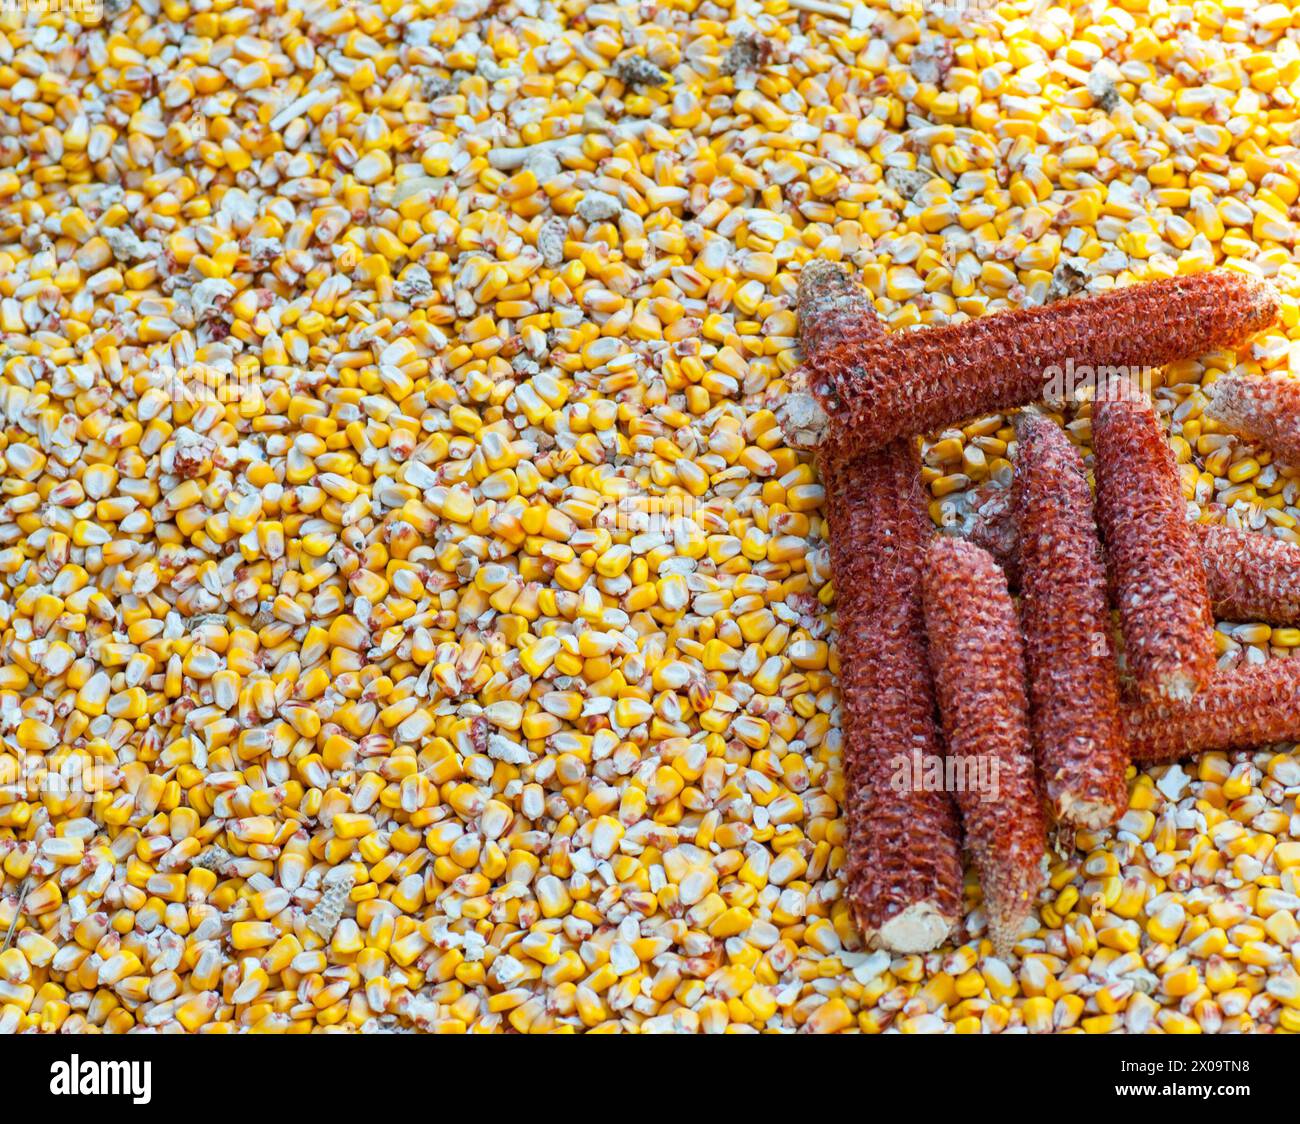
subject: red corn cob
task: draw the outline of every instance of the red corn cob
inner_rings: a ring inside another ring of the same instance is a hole
[[[1226,375],[1218,379],[1209,389],[1210,400],[1205,415],[1244,437],[1264,443],[1290,465],[1300,466],[1300,380],[1277,373],[1257,376]]]
[[[1016,523],[1022,529],[1019,557],[1022,586],[1021,615],[1025,636],[1034,748],[1050,804],[1059,820],[1093,829],[1114,822],[1128,805],[1125,778],[1127,752],[1119,721],[1119,696],[1111,638],[1105,562],[1094,519],[1092,497],[1081,458],[1062,428],[1035,410],[1023,410],[1015,418],[1019,446],[1014,481]]]
[[[1105,547],[1111,586],[1124,637],[1127,660],[1143,699],[1189,699],[1214,673],[1213,617],[1203,568],[1197,562],[1174,458],[1148,397],[1120,382],[1095,402],[1093,416],[1097,515]]]
[[[898,952],[922,952],[941,945],[961,916],[960,842],[955,810],[947,794],[894,784],[900,755],[941,753],[922,631],[919,584],[921,563],[931,528],[920,487],[919,462],[912,442],[900,441],[872,454],[845,461],[823,459],[820,467],[826,489],[832,563],[837,602],[844,766],[849,834],[845,884],[859,926],[874,942]],[[803,347],[807,355],[848,336],[883,332],[865,292],[832,263],[813,262],[804,267],[798,294]]]
[[[847,892],[861,929],[879,945],[900,952],[921,952],[941,945],[961,916],[960,833],[949,794],[897,783],[912,754],[941,755],[942,747],[934,719],[934,702],[927,663],[920,602],[920,569],[931,529],[919,482],[919,461],[910,442],[902,441],[849,461],[824,464],[832,563],[838,608],[838,643],[849,832]]]
[[[950,759],[965,763],[964,778],[987,769],[992,778],[982,786],[956,784],[964,833],[984,890],[990,935],[1000,956],[1009,954],[1042,885],[1046,827],[1036,782],[1028,726],[1024,663],[1016,614],[1002,572],[990,554],[957,538],[939,538],[929,548],[922,585],[929,654]]]
[[[1168,762],[1209,750],[1248,749],[1274,742],[1300,740],[1300,658],[1275,658],[1255,666],[1221,673],[1191,700],[1180,702],[1149,702],[1124,707],[1125,727],[1133,760],[1144,762]]]
[[[1193,529],[1215,614],[1226,620],[1257,620],[1275,624],[1292,624],[1300,622],[1300,546],[1264,533],[1238,530],[1224,525],[1198,524]]]
[[[883,337],[885,330],[865,289],[853,281],[846,269],[836,263],[821,259],[814,259],[803,266],[799,279],[797,303],[802,349],[805,357],[822,357],[836,350]]]
[[[975,320],[849,343],[808,355],[780,409],[787,442],[797,447],[838,446],[842,452],[870,450],[898,437],[929,432],[983,413],[1011,408],[1042,398],[1054,366],[1063,378],[1067,361],[1096,368],[1153,368],[1219,348],[1238,346],[1274,322],[1278,309],[1277,295],[1266,283],[1235,273],[1219,271],[1126,287],[1097,296],[1069,298],[1048,305],[1002,312]]]
[[[1275,625],[1300,625],[1300,546],[1263,532],[1244,531],[1217,524],[1192,523],[1191,528],[1197,553],[1205,573],[1213,612],[1217,619],[1240,621],[1260,621]],[[978,514],[961,536],[990,552],[1004,569],[1010,588],[1021,589],[1019,532],[1013,508],[1009,505],[992,505]]]

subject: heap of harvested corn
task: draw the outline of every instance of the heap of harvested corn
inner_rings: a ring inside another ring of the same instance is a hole
[[[1137,772],[1117,827],[1076,833],[1076,850],[1052,862],[1033,928],[1006,959],[994,955],[972,877],[955,943],[923,956],[868,950],[845,893],[845,785],[824,493],[810,456],[784,445],[776,417],[800,360],[794,297],[809,260],[851,261],[892,333],[1221,266],[1279,291],[1281,324],[1238,352],[1218,351],[1166,367],[1155,397],[1194,517],[1300,544],[1300,479],[1265,446],[1232,436],[1206,409],[1218,376],[1279,371],[1297,332],[1297,15],[1281,3],[1006,3],[969,10],[815,0],[628,6],[536,0],[237,4],[107,0],[103,20],[84,28],[62,12],[0,16],[0,1030],[754,1031],[1300,1029],[1297,758],[1262,747]],[[1009,483],[1015,431],[993,415],[929,435],[921,471],[935,523],[960,530]],[[1219,667],[1251,670],[1300,646],[1294,622],[1220,621],[1214,635]],[[1066,426],[1088,458],[1091,412],[1085,404]]]

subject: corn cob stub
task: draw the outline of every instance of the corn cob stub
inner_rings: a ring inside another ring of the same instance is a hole
[[[1024,663],[1016,612],[1001,571],[991,555],[970,543],[954,538],[937,538],[928,549],[922,585],[929,654],[948,753],[966,766],[956,787],[964,834],[983,887],[990,935],[1001,956],[1009,954],[1043,881],[1042,863],[1046,829],[1030,743]],[[972,787],[969,780],[986,773],[987,788]]]
[[[1233,432],[1266,445],[1289,465],[1300,468],[1300,379],[1281,373],[1268,373],[1259,376],[1228,374],[1218,379],[1208,389],[1210,400],[1204,415]]]
[[[1094,520],[1092,497],[1081,458],[1062,428],[1035,410],[1023,410],[1015,421],[1019,446],[1013,490],[1017,525],[1020,529],[1019,555],[1022,596],[1021,607],[1029,681],[1034,748],[1049,801],[1058,819],[1093,829],[1115,821],[1128,804],[1124,779],[1128,761],[1119,722],[1119,694],[1111,639],[1105,563]]]
[[[1117,384],[1095,402],[1093,417],[1097,515],[1105,547],[1113,601],[1119,614],[1128,666],[1144,699],[1189,699],[1214,673],[1213,617],[1204,572],[1196,558],[1175,462],[1149,398],[1127,384]]]
[[[805,357],[819,357],[855,343],[883,337],[884,327],[866,290],[852,279],[847,270],[837,263],[815,258],[806,264],[800,273],[797,294],[798,319],[802,350]]]
[[[1300,622],[1300,546],[1264,533],[1240,530],[1223,524],[1193,524],[1193,531],[1216,617],[1235,621],[1262,621],[1274,624],[1292,624]]]
[[[780,417],[788,442],[807,449],[829,444],[843,453],[869,450],[901,436],[921,434],[982,414],[1022,405],[1042,398],[1054,367],[1065,380],[1067,359],[1079,367],[1153,368],[1220,348],[1238,346],[1273,323],[1278,313],[1278,296],[1267,283],[1237,273],[1216,271],[1129,286],[1100,295],[1069,298],[1048,305],[1007,311],[966,322],[889,335],[875,341],[855,339],[806,358],[801,380],[783,402]]]
[[[1147,702],[1124,707],[1124,724],[1132,758],[1139,763],[1169,762],[1210,750],[1249,749],[1275,742],[1300,740],[1300,658],[1271,659],[1262,664],[1220,673],[1191,700]]]
[[[920,591],[921,568],[931,528],[920,488],[918,455],[912,441],[898,441],[870,455],[821,465],[827,496],[833,580],[835,584],[844,769],[849,826],[846,890],[861,928],[877,945],[899,952],[918,952],[937,947],[949,936],[961,917],[960,831],[949,794],[895,783],[905,754],[941,755],[942,746],[934,719],[934,702],[924,639]]]

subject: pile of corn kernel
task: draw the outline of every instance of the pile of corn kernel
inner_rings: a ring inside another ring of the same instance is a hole
[[[1062,840],[1033,931],[1007,962],[992,956],[972,878],[965,944],[922,957],[865,950],[841,895],[845,821],[823,494],[811,462],[783,445],[772,410],[799,358],[793,301],[799,265],[815,255],[853,262],[894,330],[1218,264],[1272,278],[1284,296],[1284,326],[1241,353],[1169,369],[1158,394],[1197,513],[1300,541],[1300,477],[1202,420],[1203,385],[1228,366],[1282,367],[1300,330],[1297,199],[1300,170],[1300,13],[1281,3],[680,0],[613,5],[579,0],[107,0],[100,20],[67,3],[0,20],[0,1031],[1163,1031],[1300,1030],[1300,762],[1292,752],[1220,755],[1135,776],[1130,810],[1116,829]],[[936,522],[953,525],[1008,482],[1013,449],[1006,419],[988,418],[929,439],[924,456]],[[1224,665],[1290,654],[1300,631],[1232,621],[1217,632]],[[1086,447],[1086,409],[1068,423]]]

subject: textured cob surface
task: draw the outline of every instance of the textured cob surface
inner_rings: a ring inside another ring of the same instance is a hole
[[[1123,633],[1127,664],[1143,698],[1188,699],[1208,681],[1214,669],[1213,619],[1204,571],[1197,561],[1174,458],[1150,400],[1142,392],[1118,384],[1094,405],[1092,432],[1096,456],[1096,510],[1105,546],[1111,589]]]
[[[1241,274],[1218,271],[1126,287],[1093,297],[1082,296],[927,330],[886,336],[878,341],[852,339],[805,359],[804,384],[784,402],[782,415],[787,441],[806,448],[826,444],[841,450],[869,450],[899,436],[928,432],[990,411],[1023,405],[1065,386],[1076,371],[1122,368],[1134,373],[1243,343],[1273,324],[1278,312],[1278,297],[1268,284]]]
[[[950,794],[901,781],[913,755],[931,759],[942,755],[925,646],[920,580],[926,545],[932,531],[921,496],[917,455],[912,442],[898,441],[872,454],[823,466],[828,501],[832,567],[836,588],[841,701],[845,711],[843,751],[850,831],[846,868],[847,891],[862,929],[882,947],[908,952],[926,951],[941,944],[961,917],[961,877],[958,825]]]
[[[949,758],[966,768],[952,772],[965,841],[974,861],[984,893],[989,933],[999,954],[1008,955],[1031,912],[1035,896],[1042,885],[1046,828],[1030,740],[1024,666],[1017,615],[1001,570],[990,554],[970,543],[951,538],[934,539],[927,553],[922,589],[929,654]]]
[[[1213,612],[1217,618],[1235,621],[1258,621],[1287,626],[1300,623],[1300,545],[1264,531],[1249,531],[1220,524],[1192,523],[1191,528],[1195,549],[1204,571]],[[1021,588],[1019,528],[1009,489],[1006,500],[988,503],[962,532],[963,537],[989,551],[1003,568],[1012,589]]]
[[[1264,375],[1228,374],[1217,380],[1209,389],[1210,400],[1206,408],[1206,416],[1230,431],[1264,444],[1290,465],[1300,467],[1300,379],[1280,372]]]
[[[1260,665],[1223,672],[1191,700],[1176,703],[1160,702],[1126,706],[1124,719],[1131,755],[1140,762],[1176,761],[1201,752],[1247,749],[1276,742],[1300,740],[1300,659],[1274,659]]]
[[[884,337],[885,331],[867,292],[860,283],[854,281],[848,269],[840,264],[815,258],[805,265],[799,276],[797,295],[800,340],[804,356],[815,360],[841,349]]]
[[[976,545],[989,552],[1003,569],[1011,589],[1020,589],[1020,544],[1014,488],[1000,489],[996,496],[984,499],[960,534]]]
[[[1014,492],[1022,594],[1021,607],[1030,690],[1033,742],[1047,797],[1057,817],[1068,823],[1094,828],[1113,822],[1126,808],[1126,752],[1119,724],[1119,696],[1112,644],[1105,563],[1094,519],[1092,497],[1080,456],[1061,427],[1034,410],[1024,410],[1015,419],[1019,447]]]
[[[1194,539],[1207,580],[1207,585],[1216,616],[1235,621],[1261,621],[1282,625],[1300,623],[1300,546],[1264,533],[1245,531],[1218,524],[1193,524]]]

